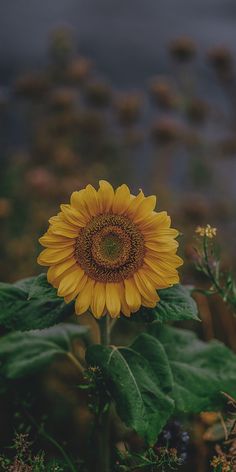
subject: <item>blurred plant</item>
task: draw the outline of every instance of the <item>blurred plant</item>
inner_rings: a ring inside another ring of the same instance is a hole
[[[31,449],[32,443],[29,438],[29,434],[16,433],[12,445],[10,448],[13,452],[13,458],[11,459],[4,455],[0,455],[0,467],[2,472],[43,472],[46,470],[49,472],[61,472],[65,471],[65,465],[61,462],[54,459],[46,464],[45,461],[45,454],[42,450],[36,454],[32,453]]]
[[[156,104],[165,109],[171,109],[176,107],[178,103],[178,98],[175,93],[173,89],[173,88],[169,82],[168,78],[162,77],[156,77],[151,80],[150,85],[150,94]]]
[[[195,42],[189,37],[187,36],[183,36],[175,39],[170,42],[169,47],[170,52],[174,59],[175,59],[182,62],[187,62],[194,58],[194,57],[196,53],[196,46]]]
[[[143,453],[133,453],[128,450],[124,453],[117,451],[117,457],[116,462],[114,467],[114,471],[119,472],[134,472],[138,471],[149,472],[166,472],[171,470],[175,470],[183,465],[183,460],[179,457],[176,448],[160,447],[158,448],[151,448]]]
[[[157,119],[152,125],[151,133],[154,143],[162,145],[176,144],[183,136],[183,127],[176,121],[166,117]]]
[[[140,94],[136,93],[131,93],[127,94],[122,94],[116,99],[115,104],[115,109],[117,113],[118,119],[123,126],[128,126],[133,124],[139,119],[141,112],[142,102],[142,98]]]
[[[231,272],[225,272],[221,267],[221,261],[219,249],[215,243],[215,238],[217,230],[216,228],[212,227],[209,224],[204,227],[196,227],[196,234],[199,235],[202,246],[196,249],[197,258],[197,262],[195,262],[196,269],[203,274],[204,274],[211,284],[210,288],[208,290],[200,289],[194,289],[208,296],[218,293],[223,300],[235,310],[236,306],[236,282]]]
[[[224,426],[226,437],[223,445],[217,445],[216,448],[217,455],[214,456],[211,462],[211,465],[216,472],[236,472],[236,402],[233,398],[226,394],[224,394],[228,400],[228,404],[230,408],[230,412]]]
[[[88,102],[92,105],[96,107],[102,107],[100,108],[106,107],[111,103],[112,93],[112,91],[108,84],[104,82],[100,81],[95,81],[95,80],[88,83],[85,91]]]
[[[233,59],[231,51],[227,47],[223,46],[218,46],[209,50],[208,55],[208,59],[210,63],[218,74],[221,79],[228,79],[232,77]]]

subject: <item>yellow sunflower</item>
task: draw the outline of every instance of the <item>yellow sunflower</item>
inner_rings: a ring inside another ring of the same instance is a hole
[[[176,255],[178,244],[175,238],[179,235],[177,230],[170,228],[170,218],[166,212],[155,212],[156,196],[145,197],[141,189],[137,196],[132,195],[127,185],[123,184],[115,190],[107,181],[100,180],[98,192],[93,186],[89,185],[84,189],[72,193],[70,204],[61,204],[61,212],[49,220],[50,225],[48,230],[39,240],[45,248],[38,257],[38,263],[49,267],[47,275],[49,283],[58,289],[58,295],[63,297],[67,303],[75,299],[75,310],[78,315],[83,313],[90,309],[95,317],[100,318],[104,313],[109,313],[111,317],[117,317],[122,313],[127,316],[137,311],[141,305],[148,307],[154,307],[160,299],[156,290],[172,286],[180,281],[176,268],[182,264],[182,259]]]

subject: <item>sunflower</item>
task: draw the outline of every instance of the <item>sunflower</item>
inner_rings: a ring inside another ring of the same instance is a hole
[[[49,267],[47,274],[48,281],[58,290],[58,295],[64,298],[67,303],[75,299],[75,310],[78,315],[83,313],[90,309],[95,317],[99,318],[107,312],[112,317],[118,317],[122,313],[127,316],[137,311],[141,305],[148,307],[154,307],[160,299],[156,290],[172,286],[180,281],[176,268],[182,264],[182,259],[176,255],[178,244],[175,238],[179,235],[177,230],[170,228],[170,218],[165,211],[155,212],[156,196],[145,197],[141,189],[137,196],[132,195],[127,185],[123,184],[115,190],[107,181],[100,180],[98,191],[90,184],[83,190],[72,192],[70,204],[61,204],[61,212],[49,220],[50,225],[48,230],[39,240],[45,248],[38,257],[38,264]]]

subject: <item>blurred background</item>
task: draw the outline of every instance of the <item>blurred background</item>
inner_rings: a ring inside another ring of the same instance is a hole
[[[193,245],[195,227],[209,223],[217,227],[224,267],[235,270],[236,156],[236,3],[232,0],[158,0],[131,0],[127,2],[120,0],[52,0],[46,4],[34,0],[0,3],[0,192],[0,279],[6,283],[41,272],[35,261],[39,251],[38,238],[46,229],[48,218],[57,213],[60,203],[67,203],[71,193],[89,183],[96,185],[99,179],[109,179],[115,186],[126,181],[135,193],[140,187],[148,194],[157,194],[159,210],[167,209],[172,216],[173,224],[182,231],[181,250],[186,262],[182,274],[183,282],[204,286],[205,281],[195,272]],[[235,321],[223,304],[214,296],[209,303],[204,296],[199,295],[197,300],[203,322],[198,331],[205,340],[216,336],[236,351]],[[201,472],[207,469],[207,459],[209,452],[202,439],[205,426],[197,419],[197,437],[203,452],[198,457],[194,470]]]

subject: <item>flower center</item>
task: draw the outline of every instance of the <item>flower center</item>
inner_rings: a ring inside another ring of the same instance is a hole
[[[104,215],[97,215],[89,222],[85,228],[82,228],[76,240],[75,249],[75,258],[80,266],[84,269],[85,273],[96,281],[105,282],[119,282],[129,277],[142,266],[144,255],[144,240],[142,235],[138,228],[129,218],[119,215],[108,214]]]

